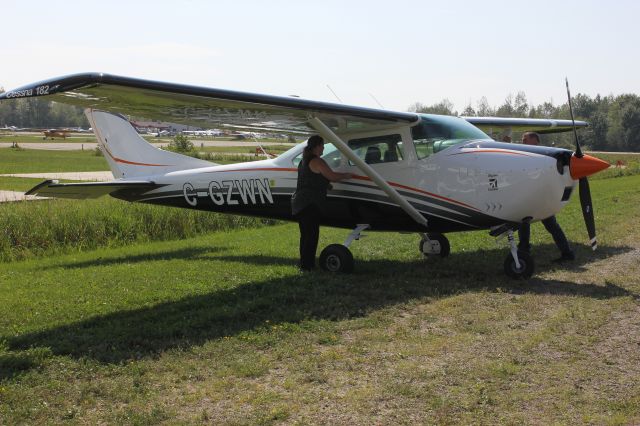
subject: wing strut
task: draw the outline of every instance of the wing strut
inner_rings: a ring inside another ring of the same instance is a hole
[[[428,224],[427,219],[381,177],[377,172],[354,153],[348,145],[317,117],[309,118],[309,124],[325,139],[335,145],[337,149],[351,161],[383,191],[407,213],[411,217],[417,222],[427,228]]]

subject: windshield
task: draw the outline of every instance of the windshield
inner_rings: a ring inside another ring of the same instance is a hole
[[[451,146],[464,141],[480,139],[492,139],[479,129],[463,119],[451,116],[431,115],[421,115],[420,123],[412,128],[412,136],[418,158],[422,159],[427,157]]]

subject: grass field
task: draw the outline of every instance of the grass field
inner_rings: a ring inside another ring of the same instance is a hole
[[[0,264],[0,424],[77,423],[154,424],[158,423],[293,424],[634,424],[640,421],[640,233],[636,223],[640,212],[640,176],[595,180],[591,183],[601,248],[592,254],[584,243],[586,234],[576,198],[557,218],[572,241],[576,241],[578,261],[564,268],[550,262],[558,253],[540,223],[531,227],[538,273],[528,282],[505,279],[501,266],[507,251],[484,232],[451,235],[452,254],[448,259],[420,258],[416,235],[371,234],[353,245],[357,272],[346,277],[321,273],[301,274],[296,271],[297,227],[293,224],[217,233],[184,240],[131,245]],[[323,228],[321,245],[343,240],[347,231]]]
[[[109,170],[108,164],[102,155],[98,155],[94,150],[80,151],[31,150],[6,148],[0,150],[0,174],[25,173],[64,172],[102,171]]]

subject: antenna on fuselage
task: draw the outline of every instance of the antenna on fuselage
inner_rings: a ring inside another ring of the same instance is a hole
[[[369,93],[370,97],[381,107],[379,108],[385,109],[385,108],[378,100],[373,94]]]
[[[330,86],[329,84],[326,85],[327,87],[332,93],[340,103],[344,103],[343,102],[338,96],[335,92]]]

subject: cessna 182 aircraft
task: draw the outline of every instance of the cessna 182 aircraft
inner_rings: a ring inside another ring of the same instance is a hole
[[[527,279],[534,271],[534,261],[527,252],[519,252],[513,235],[521,223],[541,220],[559,212],[570,198],[579,180],[582,205],[592,246],[596,244],[593,212],[586,176],[608,167],[607,163],[582,153],[578,144],[575,152],[564,149],[493,142],[481,129],[489,131],[505,127],[515,131],[534,130],[542,133],[570,131],[587,123],[564,120],[456,117],[389,111],[306,100],[295,97],[281,97],[153,81],[96,73],[84,73],[46,80],[0,94],[0,100],[48,95],[54,101],[83,107],[116,180],[110,182],[62,184],[51,180],[39,184],[27,193],[50,197],[83,199],[109,195],[123,200],[221,212],[292,220],[290,201],[296,187],[297,169],[305,143],[298,145],[274,159],[223,166],[155,148],[139,136],[124,114],[207,128],[306,135],[319,134],[327,141],[323,157],[334,170],[353,173],[353,178],[333,184],[321,224],[352,229],[344,244],[331,244],[320,254],[320,266],[329,271],[351,272],[354,262],[348,247],[364,230],[379,231],[416,232],[422,235],[419,248],[424,255],[448,256],[450,247],[444,233],[487,229],[493,237],[506,235],[511,249],[503,267],[508,276]]]

